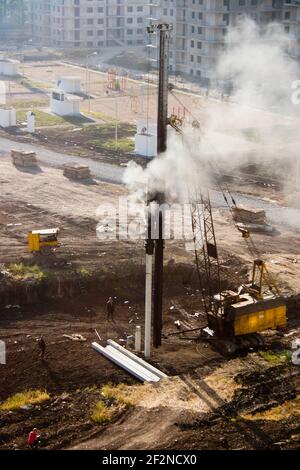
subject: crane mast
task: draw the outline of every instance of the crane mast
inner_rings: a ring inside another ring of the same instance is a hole
[[[159,75],[158,98],[157,131],[157,151],[158,157],[167,150],[168,104],[169,67],[169,52],[170,32],[172,29],[172,25],[164,23],[156,26],[159,33]],[[164,215],[161,206],[164,202],[164,195],[161,191],[155,195],[155,199],[158,205],[156,214],[156,218],[158,225],[158,237],[155,242],[155,252],[153,306],[153,346],[158,348],[161,344],[162,318],[163,300],[163,271],[164,249]]]
[[[163,301],[163,272],[164,250],[164,216],[162,206],[165,200],[164,192],[157,192],[149,197],[148,205],[152,199],[155,203],[155,209],[153,213],[150,208],[148,219],[148,238],[146,244],[146,309],[147,324],[146,329],[147,351],[147,356],[150,356],[150,350],[151,334],[149,334],[149,324],[151,330],[151,319],[152,303],[149,298],[150,294],[150,289],[149,285],[152,274],[152,256],[154,251],[153,301],[153,344],[157,349],[161,344],[162,319]],[[159,73],[158,96],[157,131],[157,152],[158,158],[167,150],[168,103],[169,71],[169,52],[170,34],[173,28],[172,24],[163,23],[161,24],[148,26],[148,34],[159,33]],[[155,238],[150,234],[149,229],[152,225],[156,227],[156,234]],[[153,216],[155,220],[153,225],[152,222]],[[151,255],[151,261],[147,258]]]
[[[214,287],[212,281],[213,279],[217,291],[221,292],[221,286],[220,265],[216,239],[212,209],[208,190],[205,195],[201,193],[199,196],[196,194],[190,198],[191,204],[191,219],[194,242],[195,260],[197,273],[199,281],[203,304],[207,317],[211,314],[215,315],[222,314],[222,306],[217,307],[214,296]]]

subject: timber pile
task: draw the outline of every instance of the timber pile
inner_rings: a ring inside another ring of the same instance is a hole
[[[11,150],[11,156],[13,164],[17,166],[26,167],[36,167],[38,166],[36,157],[36,153],[34,152],[19,150],[13,150],[15,149]]]
[[[266,214],[264,210],[258,209],[249,209],[242,206],[232,208],[233,218],[237,223],[237,225],[240,229],[249,231],[250,233],[259,232],[266,232],[270,233],[273,232],[273,227],[267,223],[266,218]]]
[[[232,209],[233,213],[233,217],[236,222],[240,222],[246,224],[250,223],[251,224],[265,224],[266,222],[266,214],[264,210],[258,209],[250,209],[246,208],[243,206],[238,206],[240,207],[235,207]]]
[[[90,170],[88,166],[79,165],[75,164],[67,164],[65,165],[64,166],[64,173],[63,171],[64,176],[69,177],[67,178],[78,180],[82,180],[91,178],[91,174]]]

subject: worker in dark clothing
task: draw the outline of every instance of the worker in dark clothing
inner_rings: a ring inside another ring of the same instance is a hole
[[[43,361],[44,360],[46,349],[46,344],[43,337],[40,337],[38,341],[38,345],[40,352],[40,357]]]
[[[114,302],[112,297],[109,297],[109,299],[106,305],[107,320],[109,321],[111,318],[112,322],[114,319],[114,315],[115,307]]]

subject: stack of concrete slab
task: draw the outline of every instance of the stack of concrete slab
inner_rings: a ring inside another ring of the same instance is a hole
[[[12,161],[14,165],[24,167],[36,167],[38,166],[36,157],[36,153],[31,151],[18,150],[13,149],[11,152]]]
[[[67,164],[65,165],[64,166],[64,176],[65,176],[71,179],[80,180],[90,179],[91,178],[91,174],[90,170],[88,166],[86,166],[75,164]]]

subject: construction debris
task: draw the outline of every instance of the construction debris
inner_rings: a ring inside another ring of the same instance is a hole
[[[252,224],[250,223],[246,224],[242,223],[238,223],[237,226],[242,233],[246,233],[244,232],[247,231],[250,233],[258,233],[262,232],[266,233],[270,233],[274,232],[274,228],[270,225],[266,223],[264,224]]]
[[[87,166],[75,164],[65,164],[63,168],[64,168],[64,170],[63,174],[68,178],[77,180],[81,180],[90,179],[91,177],[91,173],[89,167]]]
[[[13,164],[17,166],[26,167],[36,167],[38,166],[35,152],[20,150],[16,150],[12,149],[11,152],[11,156]]]
[[[86,338],[79,334],[72,334],[70,335],[64,334],[63,337],[73,341],[77,341],[84,342],[86,341]]]

